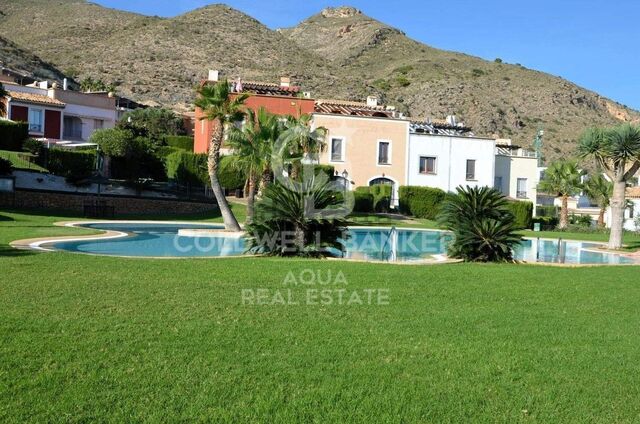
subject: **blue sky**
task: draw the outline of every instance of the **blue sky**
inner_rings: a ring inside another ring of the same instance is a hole
[[[403,0],[387,1],[345,0],[341,1],[295,0],[229,0],[225,3],[250,15],[272,28],[293,26],[302,20],[328,6],[350,5],[358,8],[368,15],[402,30],[409,36],[437,48],[462,52],[491,60],[499,57],[510,63],[520,63],[527,67],[560,76],[634,108],[640,110],[640,24],[637,19],[640,14],[640,0],[537,0],[533,1],[495,0]],[[100,5],[151,15],[174,16],[211,3],[201,0],[96,0]]]

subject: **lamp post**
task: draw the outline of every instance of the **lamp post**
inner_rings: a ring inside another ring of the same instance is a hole
[[[347,170],[343,170],[343,171],[341,175],[343,179],[344,193],[346,197],[347,186],[348,182],[348,178],[349,174]]]

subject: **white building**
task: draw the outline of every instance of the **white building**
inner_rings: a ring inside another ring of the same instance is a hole
[[[511,140],[501,139],[496,141],[495,160],[495,178],[494,187],[500,191],[506,196],[516,200],[529,201],[536,205],[537,201],[537,186],[539,182],[540,174],[538,166],[538,158],[536,153],[511,144]]]
[[[410,127],[407,160],[407,184],[413,186],[425,186],[439,188],[447,192],[453,192],[459,186],[493,186],[494,182],[495,152],[495,140],[490,138],[475,137],[468,129],[451,122],[447,125],[427,123],[412,123]]]

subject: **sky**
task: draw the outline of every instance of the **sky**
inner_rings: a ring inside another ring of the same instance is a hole
[[[640,1],[636,0],[411,0],[380,1],[354,0],[227,0],[225,3],[255,18],[272,29],[292,26],[329,6],[349,5],[360,9],[367,15],[403,31],[412,38],[437,48],[465,53],[491,60],[499,58],[508,63],[519,63],[528,68],[535,69],[559,76],[640,111],[640,23],[637,18],[640,14]],[[150,15],[169,17],[178,15],[211,3],[203,0],[93,0],[104,6]]]

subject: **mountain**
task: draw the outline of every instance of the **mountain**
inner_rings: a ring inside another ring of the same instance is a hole
[[[13,71],[19,72],[25,75],[41,79],[61,80],[65,77],[62,72],[53,66],[43,61],[32,53],[28,52],[5,38],[0,37],[0,66],[7,68]]]
[[[478,134],[513,138],[518,143],[529,146],[538,128],[545,128],[545,154],[551,159],[567,155],[573,150],[577,136],[587,126],[640,120],[639,113],[563,79],[516,65],[488,61],[464,54],[440,50],[410,39],[400,30],[373,19],[351,7],[328,8],[293,27],[274,31],[252,18],[225,5],[212,5],[172,18],[152,17],[105,8],[82,0],[0,0],[0,35],[25,48],[77,79],[89,76],[115,83],[120,94],[151,104],[160,104],[184,110],[191,107],[195,85],[206,75],[208,69],[222,69],[228,77],[274,81],[281,76],[290,76],[316,97],[361,100],[373,94],[416,119],[441,118],[454,113]]]

